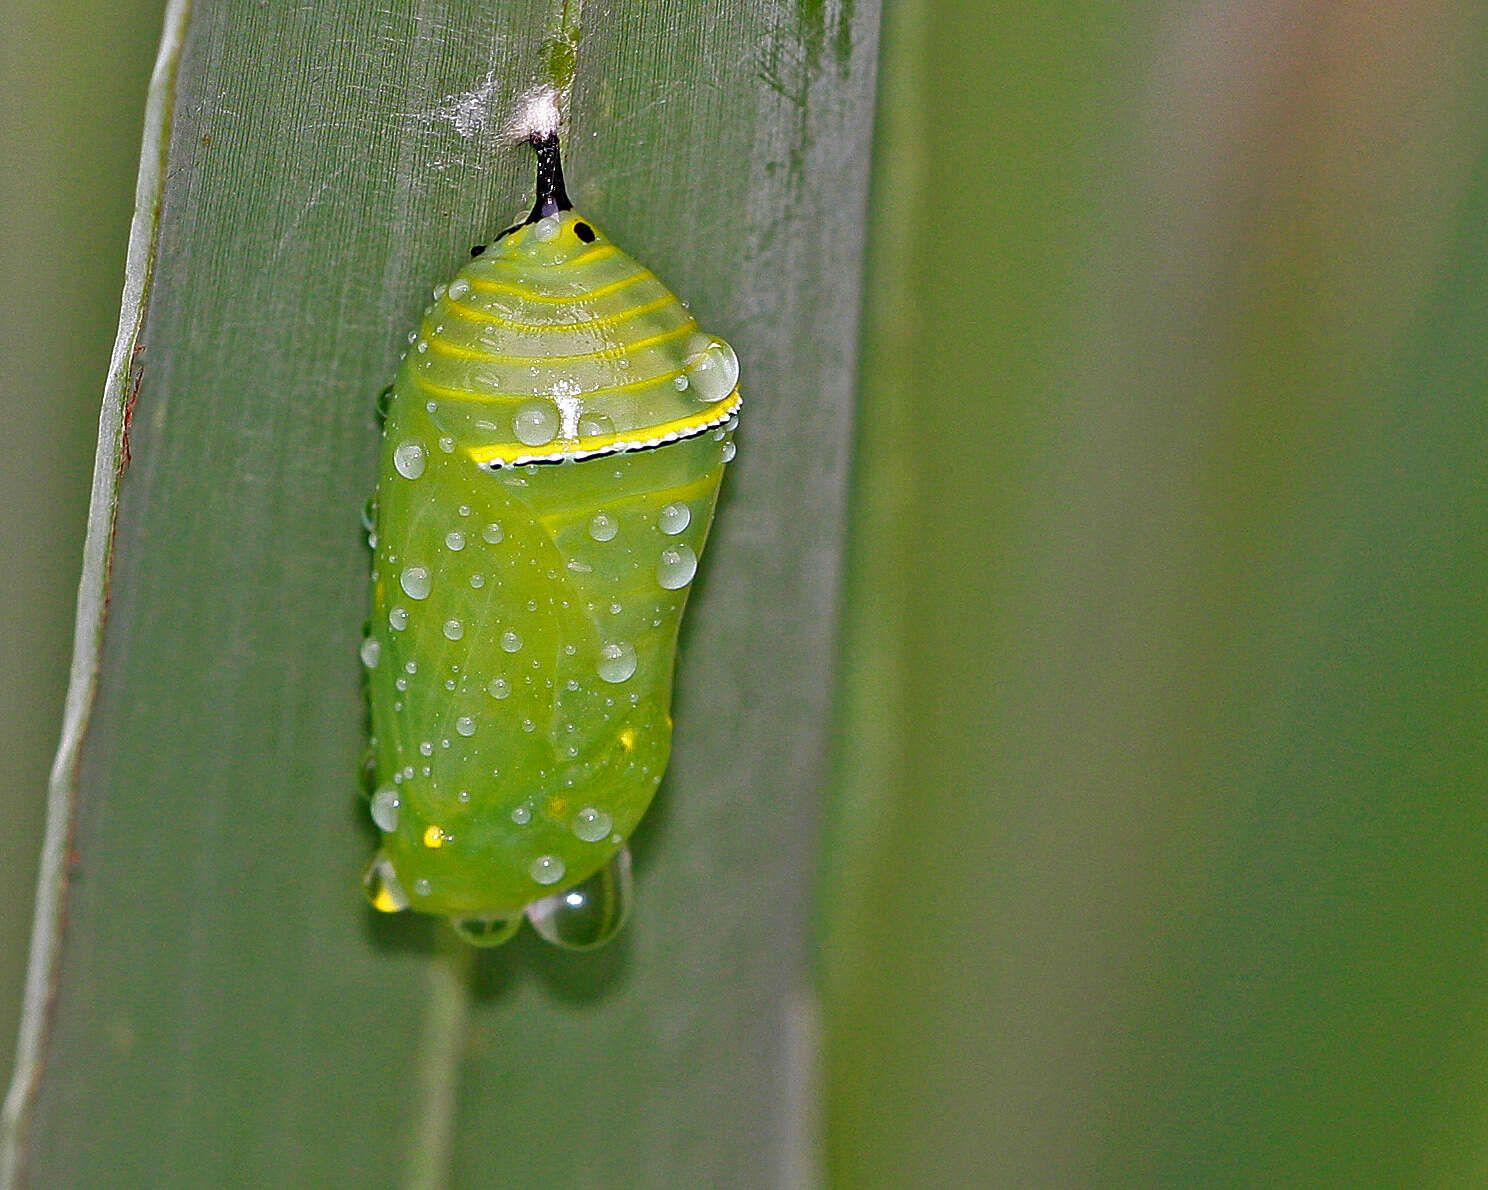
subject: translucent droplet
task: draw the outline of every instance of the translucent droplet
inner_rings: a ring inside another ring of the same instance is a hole
[[[482,539],[489,544],[497,544],[504,540],[504,532],[500,524],[495,522],[491,522],[482,529]]]
[[[687,585],[695,575],[697,567],[697,555],[687,544],[679,544],[662,550],[657,567],[657,581],[663,588],[671,590],[679,589]]]
[[[604,811],[593,807],[586,807],[578,812],[571,825],[572,832],[580,839],[586,842],[599,842],[608,835],[613,824],[611,815]]]
[[[391,628],[395,630],[401,630],[407,627],[409,616],[408,610],[400,606],[396,606],[389,611],[389,623]]]
[[[376,638],[369,636],[363,640],[360,649],[360,657],[365,667],[369,669],[375,668],[380,660],[381,644]]]
[[[362,509],[361,520],[362,526],[368,534],[374,532],[378,505],[375,493],[365,501]]]
[[[400,444],[394,449],[393,460],[395,469],[405,478],[412,480],[419,478],[424,472],[426,463],[426,450],[420,442],[410,440]]]
[[[400,574],[399,579],[400,586],[409,597],[416,600],[422,600],[429,595],[431,587],[431,577],[426,567],[415,565],[411,565],[404,568]]]
[[[612,419],[603,413],[586,413],[579,418],[578,429],[581,438],[593,438],[613,435],[615,431]]]
[[[603,512],[599,512],[594,515],[590,522],[589,531],[592,538],[599,542],[607,542],[613,539],[618,531],[618,522],[615,517]]]
[[[485,583],[485,576],[477,572],[470,575],[469,580],[469,585],[474,589],[481,589]]]
[[[658,526],[663,533],[670,535],[679,534],[687,528],[691,519],[691,510],[686,504],[670,503],[662,508],[658,521]]]
[[[473,735],[476,729],[475,723],[472,717],[468,716],[461,716],[456,719],[455,724],[455,729],[458,734],[464,737],[468,737]]]
[[[492,679],[487,688],[490,695],[497,699],[505,699],[511,694],[511,688],[509,682],[504,678],[498,677]]]
[[[370,815],[375,824],[384,832],[391,833],[397,829],[401,801],[397,790],[390,785],[380,789],[373,795],[370,805]]]
[[[443,635],[448,639],[452,641],[460,640],[464,635],[464,628],[463,624],[460,620],[451,618],[445,621],[442,627]]]
[[[685,362],[686,374],[694,396],[700,403],[711,403],[722,400],[733,392],[739,378],[739,366],[737,358],[731,347],[721,339],[713,338],[705,346],[688,357]]]
[[[514,823],[518,825],[526,825],[531,821],[532,815],[531,808],[524,805],[519,805],[512,810],[511,814],[511,818]]]
[[[533,226],[532,236],[535,240],[545,242],[550,241],[557,237],[561,228],[561,219],[557,216],[551,215],[539,219]]]
[[[546,885],[555,883],[563,878],[565,867],[563,860],[555,855],[547,854],[538,857],[532,861],[528,868],[530,877],[539,884]]]
[[[634,673],[637,667],[637,656],[633,645],[628,642],[611,642],[603,645],[600,649],[596,672],[601,679],[610,683],[622,683],[629,679]]]
[[[553,441],[559,428],[559,414],[549,401],[532,401],[524,404],[518,409],[513,419],[513,431],[518,441],[529,446],[541,446]]]
[[[727,463],[733,460],[736,454],[736,448],[734,442],[731,441],[724,443],[721,453],[722,462]]]
[[[622,846],[604,867],[585,880],[565,891],[543,898],[527,907],[526,914],[536,932],[548,942],[567,949],[586,950],[600,946],[615,936],[625,923],[633,900],[629,850]]]
[[[373,860],[363,877],[363,886],[369,901],[377,911],[387,913],[399,912],[408,908],[410,901],[398,880],[391,861],[384,855],[378,854]]]
[[[519,634],[513,630],[507,630],[500,636],[500,648],[509,653],[514,653],[522,649],[522,640]]]
[[[457,300],[464,297],[469,293],[471,288],[468,282],[462,278],[457,278],[449,284],[447,292],[450,299]]]
[[[498,946],[510,940],[520,926],[523,917],[520,913],[512,917],[469,916],[449,919],[453,930],[467,943],[482,948]]]
[[[463,549],[465,545],[465,538],[463,533],[452,530],[445,535],[445,544],[448,549],[457,552]]]

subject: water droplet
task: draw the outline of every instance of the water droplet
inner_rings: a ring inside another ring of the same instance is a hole
[[[409,597],[416,600],[422,600],[429,595],[431,587],[431,579],[428,569],[422,566],[411,565],[404,568],[399,577],[400,586]]]
[[[363,877],[363,887],[372,906],[380,912],[389,913],[399,912],[409,907],[410,901],[398,880],[391,861],[384,855],[379,854],[373,860]]]
[[[409,619],[409,614],[407,610],[400,606],[394,606],[389,613],[389,623],[391,628],[395,630],[401,630],[406,627]]]
[[[378,504],[376,494],[368,497],[363,506],[361,516],[362,526],[366,532],[370,534],[374,531]]]
[[[539,219],[533,226],[532,237],[536,240],[542,242],[550,241],[558,236],[561,226],[561,219],[557,216],[551,215]]]
[[[474,589],[481,589],[484,585],[486,580],[484,575],[477,572],[470,575],[469,580],[469,585]]]
[[[548,854],[540,856],[533,860],[529,866],[529,873],[532,879],[539,884],[546,885],[555,883],[563,878],[565,867],[563,860],[555,855]]]
[[[443,636],[452,641],[458,641],[464,636],[464,627],[462,621],[452,618],[445,621],[442,627]]]
[[[470,292],[471,288],[468,282],[462,278],[457,278],[451,282],[447,291],[449,298],[453,300],[457,300],[464,297]]]
[[[514,653],[522,649],[522,639],[518,633],[513,630],[507,630],[500,636],[500,648],[509,653]]]
[[[414,884],[414,895],[420,897],[428,897],[432,891],[432,882],[427,878],[418,878]]]
[[[490,695],[497,699],[505,699],[511,694],[511,688],[509,682],[504,678],[498,677],[492,679],[487,688]]]
[[[687,544],[679,544],[662,550],[657,568],[657,581],[663,588],[671,590],[679,589],[687,585],[694,577],[697,567],[697,555]]]
[[[402,443],[395,448],[393,455],[394,468],[405,478],[412,480],[419,478],[424,472],[426,463],[426,450],[420,442],[410,440]]]
[[[612,419],[603,413],[586,413],[580,417],[578,424],[578,431],[581,438],[593,438],[613,435],[615,431]]]
[[[701,403],[711,403],[722,400],[733,392],[739,378],[739,365],[736,355],[728,344],[720,339],[713,338],[701,349],[688,356],[685,362],[686,374],[695,398]]]
[[[668,503],[661,511],[658,521],[658,526],[663,533],[670,535],[679,534],[687,528],[691,519],[691,510],[686,504]]]
[[[721,453],[722,462],[727,463],[733,460],[736,454],[736,448],[733,441],[724,443]]]
[[[410,659],[404,665],[405,672],[411,675],[416,673],[418,668],[416,660]]]
[[[418,749],[421,755],[428,757],[432,755],[433,749],[433,745],[431,741],[425,740],[418,745]]]
[[[599,842],[607,836],[613,824],[611,815],[594,807],[586,807],[578,812],[571,825],[572,832],[580,839],[587,842]]]
[[[675,376],[672,383],[675,389],[680,392],[686,390],[689,386],[689,381],[686,374]]]
[[[474,734],[476,727],[474,720],[469,716],[460,716],[455,723],[455,729],[458,734],[464,737],[468,737]]]
[[[370,805],[370,814],[373,821],[382,832],[391,833],[397,829],[401,802],[397,789],[391,786],[380,788],[373,796]]]
[[[618,521],[611,515],[600,511],[594,515],[590,522],[589,531],[592,538],[598,542],[607,542],[613,539],[618,531]]]
[[[551,403],[546,401],[530,401],[520,406],[513,419],[513,431],[518,441],[529,446],[542,446],[552,441],[557,434],[559,427],[559,414]]]
[[[602,869],[570,889],[543,898],[526,907],[526,916],[538,934],[551,944],[568,949],[587,950],[600,946],[615,936],[625,923],[633,900],[629,850],[622,846]]]
[[[362,641],[360,649],[360,657],[365,667],[371,669],[376,667],[380,659],[381,645],[375,637],[368,637]]]
[[[445,544],[448,549],[457,552],[463,549],[465,545],[465,539],[463,533],[452,530],[445,535]]]
[[[503,541],[504,537],[504,531],[499,523],[493,522],[486,525],[482,530],[482,538],[489,544],[497,544]]]
[[[455,441],[453,437],[445,435],[440,437],[437,441],[438,448],[444,453],[453,453],[455,446]]]
[[[483,916],[451,917],[449,921],[456,934],[469,944],[482,948],[498,946],[510,940],[520,926],[523,919],[520,913],[510,918]]]
[[[523,805],[519,805],[512,810],[511,814],[511,818],[514,823],[518,825],[526,825],[531,821],[532,815],[530,807]]]
[[[622,683],[629,679],[634,673],[637,667],[637,656],[633,645],[627,642],[611,642],[603,645],[599,652],[599,660],[596,666],[596,673],[603,680],[610,683]]]

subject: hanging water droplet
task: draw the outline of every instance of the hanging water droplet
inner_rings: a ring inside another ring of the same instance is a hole
[[[550,854],[545,854],[534,859],[529,866],[529,874],[534,881],[543,885],[553,884],[562,879],[565,871],[565,864],[560,857]]]
[[[590,522],[589,529],[591,537],[598,542],[607,542],[613,539],[618,531],[618,521],[612,515],[602,512],[594,514]]]
[[[390,833],[397,829],[401,802],[397,789],[391,786],[380,788],[373,796],[370,805],[370,814],[373,821],[383,832]]]
[[[637,656],[633,645],[628,642],[611,642],[603,645],[600,649],[596,672],[601,679],[610,683],[622,683],[629,679],[634,673],[637,667]]]
[[[380,912],[393,913],[408,909],[410,900],[398,880],[391,861],[385,855],[379,854],[373,860],[363,878],[364,891],[373,907]]]
[[[686,374],[695,398],[701,403],[711,403],[722,400],[733,392],[739,378],[739,366],[737,358],[731,347],[721,339],[714,338],[685,359]]]
[[[580,810],[575,817],[571,825],[572,832],[580,839],[586,842],[599,842],[607,836],[613,824],[612,816],[604,811],[591,806]]]
[[[604,867],[572,888],[537,901],[527,907],[526,916],[538,934],[550,943],[566,949],[587,950],[600,946],[615,936],[625,923],[633,900],[629,849],[622,846]]]
[[[369,669],[375,668],[379,662],[381,651],[381,644],[376,638],[370,636],[364,639],[360,647],[360,657],[365,667]]]
[[[687,585],[695,575],[697,567],[697,555],[686,543],[662,550],[657,567],[657,581],[663,588],[671,590],[679,589]]]
[[[733,460],[736,454],[736,448],[732,440],[724,443],[721,453],[722,462],[727,463]]]
[[[393,461],[395,469],[405,478],[412,480],[419,478],[424,472],[426,463],[426,452],[424,446],[417,441],[409,440],[398,445],[393,452]]]
[[[449,921],[456,934],[469,944],[484,948],[500,945],[510,940],[520,926],[523,917],[520,913],[511,918],[482,916],[450,917]]]
[[[681,533],[688,527],[691,519],[691,510],[686,504],[670,503],[662,508],[658,521],[658,527],[664,534],[673,535]]]
[[[431,587],[431,575],[425,566],[411,565],[404,568],[399,577],[400,586],[409,597],[416,600],[422,600],[429,595]]]

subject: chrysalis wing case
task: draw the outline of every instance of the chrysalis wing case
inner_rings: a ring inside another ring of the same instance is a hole
[[[412,909],[448,916],[467,940],[488,945],[510,937],[525,914],[548,940],[574,947],[598,945],[619,929],[628,902],[628,839],[658,786],[668,759],[674,650],[683,607],[707,535],[740,403],[737,358],[725,342],[706,333],[659,280],[568,206],[554,135],[538,142],[538,199],[531,214],[439,287],[389,392],[373,532],[372,617],[361,655],[368,670],[376,777],[371,810],[383,840],[367,876],[368,895],[381,911]]]

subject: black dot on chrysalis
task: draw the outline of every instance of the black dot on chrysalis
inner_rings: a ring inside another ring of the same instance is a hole
[[[580,221],[574,224],[575,235],[584,243],[592,243],[595,238],[595,232],[587,223]]]

